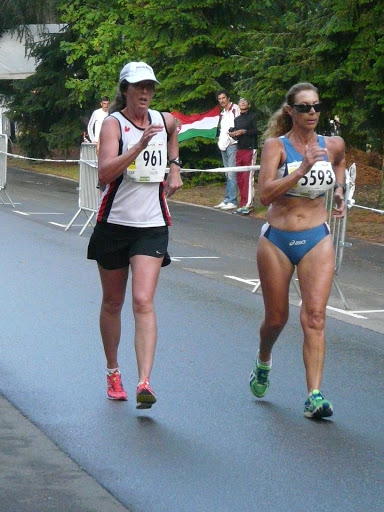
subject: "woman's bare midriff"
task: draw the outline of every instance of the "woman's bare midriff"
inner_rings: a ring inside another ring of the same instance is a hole
[[[282,197],[272,203],[267,212],[267,220],[270,225],[277,229],[285,231],[301,231],[319,226],[327,221],[328,215],[324,205],[324,197],[320,197],[315,199],[288,197]]]

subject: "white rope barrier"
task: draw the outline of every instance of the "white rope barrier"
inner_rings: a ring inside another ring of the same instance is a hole
[[[252,165],[254,166],[230,167],[225,168],[203,169],[186,169],[182,168],[181,172],[185,173],[194,172],[223,173],[224,172],[238,172],[257,171],[260,169],[260,165]],[[42,159],[27,157],[10,153],[0,151],[0,153],[13,158],[44,162],[70,163],[85,163],[90,166],[96,168],[97,164],[95,165],[94,161],[90,161],[81,159],[77,160],[71,160],[49,159]]]
[[[74,160],[46,159],[41,159],[12,154],[13,153],[9,153],[1,151],[0,150],[0,154],[3,154],[9,157],[15,158],[16,159],[20,159],[36,161],[44,162],[71,163],[79,163],[79,160]]]
[[[381,210],[373,208],[366,207],[358,205],[354,203],[353,205],[354,207],[362,209],[371,211],[379,214],[384,215],[384,210]]]
[[[12,158],[43,162],[60,163],[83,163],[93,168],[97,168],[97,164],[95,161],[79,159],[80,160],[52,159],[42,159],[27,157],[21,155],[17,155],[10,153],[0,151],[0,154],[2,154]],[[200,172],[217,173],[258,171],[259,171],[260,167],[259,165],[251,165],[253,166],[231,167],[224,168],[202,169],[188,169],[182,168],[180,172],[184,173]],[[347,206],[351,207],[354,206],[354,207],[374,212],[384,216],[384,210],[381,210],[362,206],[355,203],[353,199],[350,201],[354,203]]]
[[[96,161],[94,160],[85,160],[81,159],[77,162],[82,163],[83,163],[93,168],[97,169],[98,167],[98,165]]]
[[[258,171],[261,167],[258,165],[251,165],[253,166],[232,167],[208,169],[201,169],[203,170],[195,169],[187,169],[181,168],[181,172],[183,173],[188,172],[207,172],[209,173],[236,172]]]

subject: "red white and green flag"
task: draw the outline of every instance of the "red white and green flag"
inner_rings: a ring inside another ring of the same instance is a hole
[[[197,137],[201,137],[215,139],[217,132],[217,127],[219,122],[220,108],[221,107],[218,106],[206,112],[199,114],[185,115],[177,111],[170,112],[176,118],[178,134],[178,141],[181,142],[185,140]]]

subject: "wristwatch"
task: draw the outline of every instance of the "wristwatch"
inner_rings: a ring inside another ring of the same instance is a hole
[[[182,161],[178,158],[180,157],[176,157],[176,158],[169,160],[169,164],[172,164],[173,163],[179,166],[180,168],[182,165]]]

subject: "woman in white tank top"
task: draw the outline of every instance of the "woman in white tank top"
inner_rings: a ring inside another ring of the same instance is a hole
[[[152,369],[157,338],[156,316],[154,309],[154,296],[161,267],[170,264],[170,259],[167,251],[168,239],[168,226],[172,225],[166,199],[182,186],[176,125],[175,120],[171,114],[154,111],[149,108],[157,80],[151,67],[143,62],[129,62],[121,71],[117,95],[110,109],[111,115],[104,120],[101,130],[98,164],[100,183],[103,189],[98,212],[96,225],[88,246],[88,258],[97,260],[103,294],[100,315],[100,327],[107,367],[107,398],[114,400],[127,400],[127,394],[123,386],[119,367],[118,356],[121,328],[121,312],[124,301],[130,266],[132,277],[132,306],[135,324],[134,341],[137,361],[138,383],[136,390],[137,409],[150,408],[157,400],[149,381]],[[169,160],[169,173],[165,180],[165,173]]]

